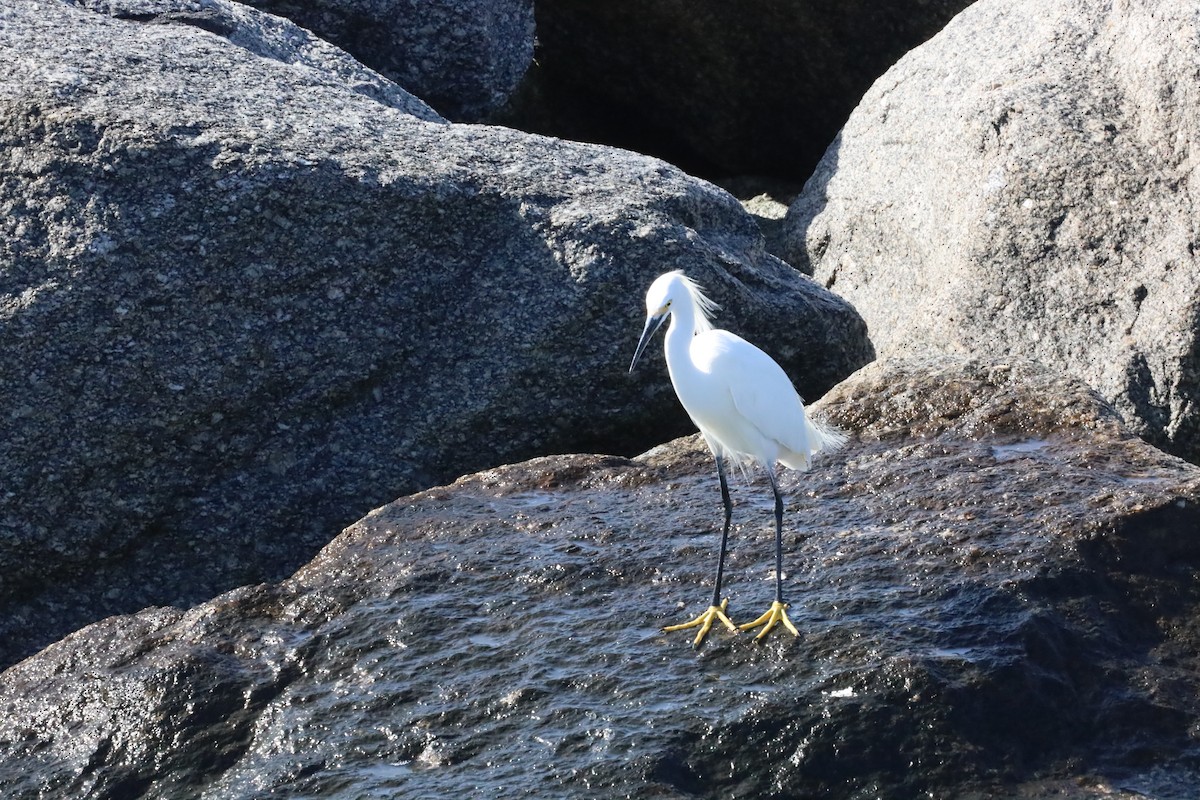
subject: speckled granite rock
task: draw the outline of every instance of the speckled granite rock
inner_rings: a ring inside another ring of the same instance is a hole
[[[1196,154],[1200,141],[1200,37],[1200,2],[1076,0],[979,0],[930,41],[905,57],[868,92],[788,215],[786,258],[852,302],[868,321],[874,343],[882,356],[943,352],[1033,359],[1083,378],[1113,404],[1138,434],[1176,454],[1200,462],[1200,267],[1195,254],[1199,227]]]
[[[249,0],[249,4],[292,20],[338,46],[429,103],[442,114],[456,121],[482,121],[507,102],[533,60],[535,26],[533,0]]]
[[[479,468],[548,452],[607,448],[631,453],[685,425],[663,373],[625,374],[641,325],[644,287],[664,269],[686,268],[727,306],[722,321],[769,344],[813,396],[871,357],[862,322],[848,305],[764,253],[755,226],[733,198],[654,159],[495,128],[446,124],[422,102],[291,23],[234,3],[206,1],[200,11],[123,19],[62,3],[19,0],[0,9],[0,261],[0,475],[0,663],[9,663],[94,618],[151,605],[192,603],[239,584],[289,575],[343,526],[378,504]]]

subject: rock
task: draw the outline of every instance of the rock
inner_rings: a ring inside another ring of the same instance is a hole
[[[160,608],[98,622],[0,674],[0,787],[6,797],[77,796],[553,796],[1078,797],[1187,796],[1197,763],[1197,570],[1200,566],[1200,469],[1146,445],[1122,427],[1116,414],[1081,383],[1030,364],[943,360],[874,363],[834,389],[815,409],[855,433],[846,450],[805,474],[787,473],[787,595],[802,637],[775,636],[760,646],[719,630],[695,653],[688,634],[660,634],[659,626],[691,615],[706,603],[721,515],[714,474],[697,436],[628,459],[606,456],[552,456],[482,472],[381,507],[349,528],[300,571],[282,583],[242,588],[188,611]],[[734,482],[735,520],[726,586],[735,620],[757,613],[770,600],[772,523],[762,475],[752,484]]]
[[[344,51],[310,35],[284,20],[252,11],[238,3],[225,0],[62,0],[65,4],[95,12],[124,22],[167,26],[164,36],[170,43],[187,26],[222,37],[230,44],[274,64],[277,70],[285,65],[308,72],[310,77],[335,86],[341,84],[384,105],[425,120],[441,121],[440,117],[427,105],[396,84],[365,68]],[[58,102],[77,101],[88,95],[86,87],[93,76],[68,63],[63,69],[42,74],[57,91]],[[246,100],[282,105],[283,98],[273,98],[265,92],[260,92]],[[13,65],[22,79],[34,78],[29,65]],[[28,86],[12,87],[16,97],[29,97]],[[119,56],[120,45],[130,46],[129,42],[122,42],[109,54],[110,60]],[[135,66],[140,66],[145,57],[131,53]],[[26,8],[36,8],[39,4],[22,0]],[[218,75],[208,74],[208,82],[217,83]],[[156,110],[160,116],[173,110],[169,107]],[[116,80],[110,67],[104,77]],[[213,112],[221,107],[211,100]],[[171,47],[175,52],[185,48]]]
[[[768,253],[783,258],[787,250],[787,243],[784,232],[784,222],[790,205],[800,194],[803,184],[792,181],[756,176],[734,176],[717,182],[719,186],[738,198],[744,208],[757,223],[764,238],[764,246]]]
[[[289,0],[248,0],[250,5],[290,19],[336,45],[429,103],[440,113],[456,121],[481,122],[507,102],[533,60],[534,17],[532,0]]]
[[[1116,407],[1140,436],[1192,461],[1200,460],[1200,377],[1197,368],[1200,268],[1196,261],[1195,162],[1200,113],[1191,98],[1200,88],[1200,36],[1194,23],[1200,4],[1058,0],[1051,2],[981,0],[954,20],[942,33],[907,56],[873,86],[827,153],[786,220],[787,259],[851,301],[867,320],[874,344],[882,356],[930,352],[977,353],[1033,359],[1083,378]]]
[[[764,244],[767,251],[773,254],[780,252],[785,245],[785,240],[783,234],[783,224],[786,217],[788,206],[766,193],[752,196],[749,200],[742,201],[742,205],[755,219],[764,237]]]
[[[695,173],[711,176],[756,173],[805,180],[852,109],[874,80],[907,51],[936,32],[972,0],[912,0],[816,4],[799,0],[758,0],[736,3],[702,0],[686,3],[654,1],[539,0],[536,5],[537,29],[536,63],[510,114],[510,125],[590,141],[600,141],[659,155]]]
[[[188,605],[238,585],[286,577],[366,509],[469,472],[541,453],[596,449],[632,453],[688,428],[657,355],[632,379],[626,371],[642,325],[644,289],[661,270],[684,267],[726,306],[721,322],[765,343],[813,397],[872,357],[863,326],[850,307],[764,252],[757,228],[732,197],[653,158],[490,127],[445,124],[427,105],[291,23],[231,2],[132,2],[104,2],[103,14],[49,1],[0,5],[0,408],[5,420],[0,455],[0,664],[10,663],[89,621],[153,605]]]

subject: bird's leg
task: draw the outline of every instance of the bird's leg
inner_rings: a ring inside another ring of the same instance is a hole
[[[754,638],[756,642],[761,641],[777,623],[781,622],[794,636],[799,636],[798,631],[787,616],[786,610],[789,606],[783,601],[782,586],[782,531],[783,501],[774,471],[774,465],[768,465],[767,470],[774,496],[775,503],[776,559],[776,586],[775,599],[768,611],[754,621],[738,626],[742,631],[760,626],[764,626],[762,631]]]
[[[721,587],[723,579],[723,564],[726,554],[728,534],[730,530],[732,513],[732,506],[723,458],[717,450],[715,457],[718,472],[724,515],[723,528],[719,551],[719,555],[712,602],[713,607],[719,605]]]
[[[775,541],[776,579],[776,587],[775,602],[782,605],[783,601],[782,584],[783,580],[782,541],[782,526],[784,506],[774,469],[774,468],[767,469],[774,497],[774,509],[776,537]]]
[[[664,633],[695,627],[701,627],[694,641],[694,646],[699,646],[716,620],[720,620],[732,633],[738,633],[738,629],[725,613],[729,599],[722,599],[720,595],[723,578],[723,566],[731,522],[732,508],[723,459],[717,448],[713,448],[716,460],[724,512],[724,521],[712,601],[709,608],[694,620],[682,624],[664,627]]]

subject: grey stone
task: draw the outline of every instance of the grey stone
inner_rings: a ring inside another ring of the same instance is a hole
[[[532,0],[249,0],[249,4],[292,20],[338,46],[429,103],[442,114],[456,121],[481,122],[507,102],[532,62],[534,47],[534,12]]]
[[[1077,798],[1186,797],[1195,787],[1198,665],[1196,570],[1200,569],[1200,469],[1145,444],[1086,385],[1031,364],[943,359],[872,364],[833,389],[814,409],[855,434],[846,449],[804,473],[782,473],[788,497],[784,589],[802,637],[773,634],[764,645],[718,630],[695,652],[689,633],[663,634],[659,626],[691,617],[706,604],[720,525],[720,502],[710,457],[697,437],[679,440],[631,460],[607,456],[553,456],[485,471],[396,501],[355,523],[294,576],[278,584],[242,588],[188,611],[161,607],[87,627],[0,675],[0,791],[9,798],[70,796],[174,798],[509,796],[583,798],[627,796]],[[735,621],[757,616],[773,595],[769,490],[762,475],[734,483],[735,516],[726,587]]]
[[[589,449],[633,453],[687,428],[657,356],[632,379],[626,372],[642,323],[644,290],[660,271],[684,267],[725,305],[722,322],[771,348],[811,398],[872,357],[861,321],[849,306],[765,253],[754,224],[732,197],[653,158],[490,127],[447,124],[417,99],[291,23],[231,2],[105,4],[103,14],[56,2],[21,1],[0,6],[0,453],[0,664],[9,663],[88,621],[153,605],[194,603],[237,585],[285,577],[364,510],[473,470],[542,453]]]
[[[118,20],[156,25],[171,25],[176,33],[180,26],[189,26],[223,37],[230,43],[266,60],[304,70],[309,80],[318,80],[336,89],[349,88],[391,107],[426,120],[441,120],[436,112],[396,83],[365,68],[343,50],[306,32],[286,20],[253,11],[239,3],[226,0],[63,0],[68,4],[112,17]],[[83,75],[71,72],[68,66],[65,73],[49,71],[48,77],[69,96],[74,81],[87,81]],[[217,76],[200,73],[197,78],[211,81]],[[157,109],[158,113],[169,112],[170,107]],[[20,76],[27,80],[31,74],[27,71]],[[27,5],[31,0],[17,0]]]
[[[514,126],[579,139],[605,142],[660,155],[694,173],[718,177],[749,173],[804,180],[872,81],[909,50],[935,33],[972,0],[859,0],[818,4],[804,0],[694,0],[684,3],[673,0],[537,0],[537,61],[510,114]]]
[[[1200,3],[1096,0],[981,0],[954,20],[942,33],[907,56],[873,86],[830,149],[786,219],[787,259],[852,302],[868,321],[873,342],[881,355],[929,352],[972,353],[1030,358],[1070,372],[1097,388],[1141,436],[1193,461],[1200,459],[1200,376],[1197,371],[1200,270],[1195,254],[1198,227],[1195,154],[1200,123],[1200,34],[1195,23]]]

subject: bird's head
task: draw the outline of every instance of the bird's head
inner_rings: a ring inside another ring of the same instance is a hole
[[[696,331],[711,329],[709,315],[718,306],[705,296],[698,285],[680,271],[672,271],[659,276],[650,286],[646,295],[646,323],[630,366],[632,372],[649,341],[672,312],[688,309]]]
[[[647,311],[645,325],[628,371],[633,371],[649,341],[671,313],[671,308],[678,292],[675,287],[682,287],[678,280],[681,274],[674,272],[659,276],[650,286],[645,299]]]

